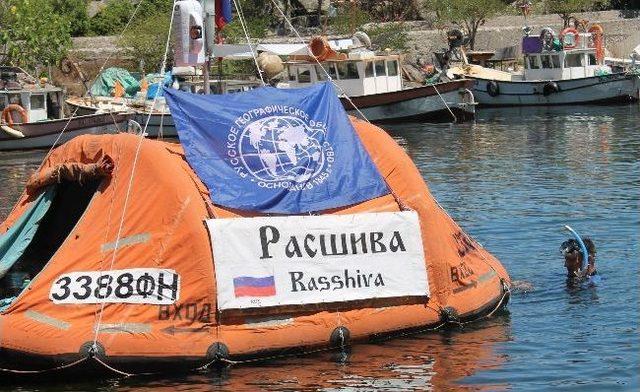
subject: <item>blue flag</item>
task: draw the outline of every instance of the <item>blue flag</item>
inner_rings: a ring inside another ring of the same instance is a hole
[[[360,203],[389,193],[388,188],[361,142],[330,83],[326,82],[308,88],[296,89],[281,89],[265,87],[246,92],[221,95],[200,95],[187,93],[172,89],[165,89],[167,100],[188,162],[207,187],[215,204],[236,209],[274,213],[295,214],[318,211]]]

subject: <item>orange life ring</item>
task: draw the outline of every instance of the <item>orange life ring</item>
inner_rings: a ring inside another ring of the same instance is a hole
[[[14,123],[12,112],[17,112],[21,117],[23,123],[28,123],[28,115],[25,109],[21,106],[17,104],[10,104],[6,107],[5,107],[1,114],[0,119],[4,120],[11,127]]]
[[[562,42],[564,48],[575,48],[578,44],[580,40],[580,37],[578,32],[577,29],[573,28],[569,27],[571,28],[565,28],[560,34],[560,38]],[[570,33],[574,35],[574,41],[572,45],[566,44],[564,41],[564,37],[569,33]]]

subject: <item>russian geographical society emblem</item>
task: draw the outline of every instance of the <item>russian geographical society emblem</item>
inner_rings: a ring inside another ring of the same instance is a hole
[[[227,136],[227,154],[231,165],[240,177],[249,179],[264,188],[298,190],[310,189],[324,182],[330,174],[334,160],[334,149],[326,140],[326,124],[310,118],[308,114],[299,108],[283,105],[271,105],[249,110],[234,120],[235,126],[231,127]]]

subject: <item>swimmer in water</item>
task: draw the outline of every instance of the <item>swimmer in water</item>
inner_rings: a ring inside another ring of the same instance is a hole
[[[586,268],[582,271],[582,266],[583,256],[580,245],[576,239],[570,239],[562,243],[559,250],[565,259],[564,264],[567,271],[567,277],[568,281],[580,280],[597,275],[595,264],[596,250],[595,246],[592,240],[588,238],[582,238],[583,241],[588,253],[588,263]]]

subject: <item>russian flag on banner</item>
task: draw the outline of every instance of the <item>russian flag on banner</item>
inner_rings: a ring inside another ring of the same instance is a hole
[[[232,11],[231,0],[216,0],[215,8],[216,12],[215,21],[217,29],[222,29],[225,25],[231,21],[232,17]]]
[[[274,296],[276,293],[274,276],[261,277],[257,278],[255,277],[241,276],[233,279],[235,297],[263,297]]]

